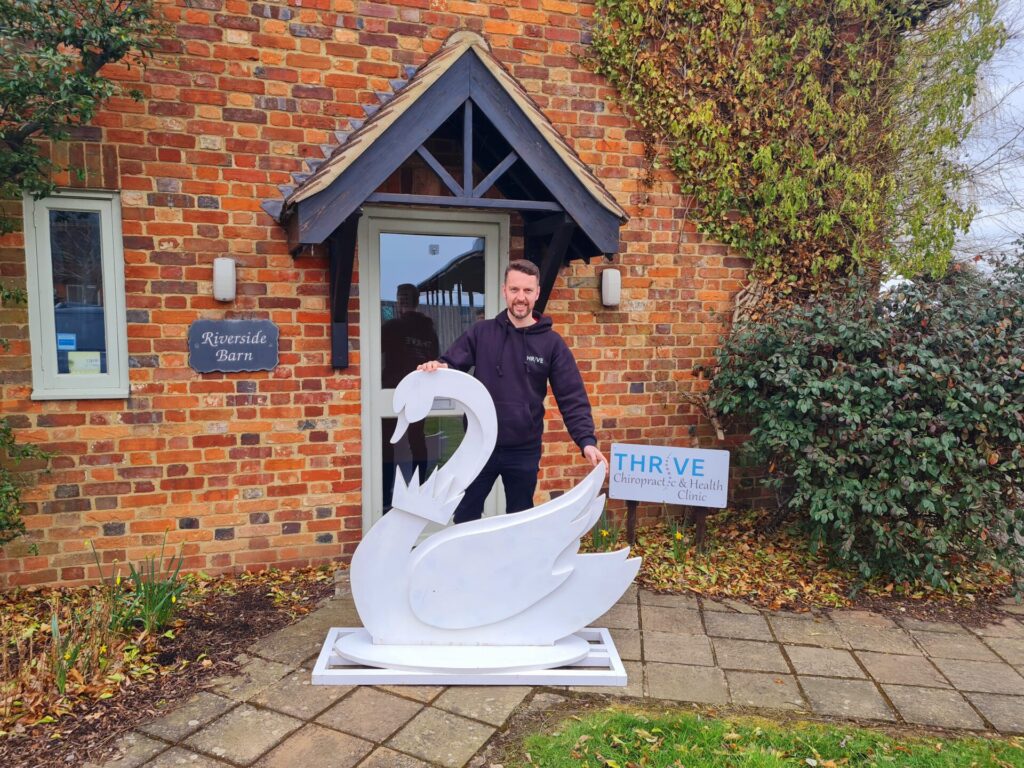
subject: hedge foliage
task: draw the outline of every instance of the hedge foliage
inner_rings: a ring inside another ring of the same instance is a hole
[[[944,272],[957,232],[967,229],[975,212],[960,193],[970,177],[959,149],[971,126],[979,70],[1007,40],[996,0],[835,0],[596,0],[590,54],[594,70],[607,78],[643,133],[650,163],[670,168],[693,203],[688,215],[701,231],[751,257],[769,297],[820,291],[839,277],[884,263],[905,274]]]
[[[721,349],[709,399],[715,411],[751,420],[747,454],[770,470],[765,482],[779,490],[784,509],[807,525],[813,541],[859,569],[864,578],[883,575],[900,582],[922,579],[942,588],[955,589],[956,571],[968,562],[983,559],[1010,568],[1024,587],[1024,269],[1019,263],[998,265],[991,274],[971,267],[954,268],[945,278],[910,281],[883,292],[864,284],[779,311],[768,322],[739,327]]]

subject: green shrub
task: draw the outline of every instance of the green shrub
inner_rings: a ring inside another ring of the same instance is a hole
[[[989,561],[1008,568],[1021,580],[1024,543],[1024,269],[1019,262],[998,264],[990,275],[968,267],[955,268],[945,278],[916,280],[882,292],[863,284],[777,313],[767,322],[740,327],[721,348],[709,402],[715,411],[748,419],[751,429],[746,454],[769,469],[766,483],[778,489],[782,507],[806,525],[815,544],[827,546],[838,558],[856,566],[865,578],[884,574],[899,582],[919,579],[955,591],[957,570],[969,561]]]

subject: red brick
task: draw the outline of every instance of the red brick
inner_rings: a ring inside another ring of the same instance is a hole
[[[750,262],[697,234],[687,215],[692,203],[665,169],[647,186],[642,135],[616,105],[613,89],[578,60],[591,3],[450,0],[438,11],[426,0],[363,3],[357,13],[332,11],[330,0],[286,4],[241,0],[177,1],[166,8],[175,29],[143,71],[114,67],[118,77],[138,78],[144,101],[119,97],[58,151],[87,165],[86,179],[63,178],[64,184],[121,190],[128,300],[131,400],[31,401],[27,312],[0,310],[1,335],[13,336],[11,352],[0,352],[0,400],[4,413],[26,418],[20,433],[56,453],[50,476],[40,475],[26,496],[38,556],[10,547],[0,550],[0,587],[97,579],[96,568],[80,558],[84,536],[103,538],[103,558],[156,552],[166,529],[188,546],[186,568],[215,571],[328,562],[350,557],[361,532],[363,485],[359,351],[353,343],[351,368],[336,372],[330,365],[326,254],[290,256],[285,232],[260,209],[305,163],[393,87],[389,82],[426,61],[452,29],[483,29],[497,58],[511,71],[631,216],[621,231],[622,252],[608,265],[574,263],[560,272],[547,309],[575,352],[590,394],[602,446],[625,441],[713,444],[713,432],[701,414],[681,400],[681,390],[702,387],[688,372],[709,361]],[[198,374],[188,366],[187,328],[205,316],[271,318],[281,330],[280,365],[272,372]],[[551,402],[538,500],[569,487],[585,470]],[[239,266],[238,299],[222,305],[211,298],[212,260],[233,255]],[[0,278],[25,281],[21,235],[0,239]],[[623,270],[623,306],[603,309],[598,299],[598,272],[607,266]],[[351,340],[359,340],[359,269],[349,307]],[[513,257],[523,249],[522,222],[513,219]],[[100,537],[105,523],[125,523],[124,535]],[[757,499],[756,486],[737,487],[737,500]],[[199,529],[176,530],[179,517],[196,517]],[[302,523],[300,534],[279,534],[283,523]],[[235,538],[214,540],[215,529],[232,529]],[[314,543],[317,532],[335,534],[330,544]],[[249,516],[266,514],[270,523],[251,525]],[[318,519],[316,508],[329,508],[332,516]],[[301,430],[300,420],[324,420]]]

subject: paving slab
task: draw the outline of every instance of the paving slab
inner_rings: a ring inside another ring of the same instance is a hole
[[[350,735],[314,724],[307,724],[266,755],[256,763],[256,768],[294,768],[298,766],[305,768],[352,768],[373,749],[373,744]]]
[[[386,692],[367,687],[359,687],[352,694],[329,709],[317,718],[317,723],[342,731],[373,742],[383,742],[416,715],[424,707],[421,703],[398,697]]]
[[[176,742],[192,734],[204,725],[237,705],[236,701],[203,691],[193,696],[184,703],[162,716],[144,723],[138,727],[138,731],[172,742]]]
[[[966,695],[982,714],[996,728],[1001,732],[1007,734],[1024,734],[1024,697],[992,694],[971,693]]]
[[[644,631],[654,631],[669,632],[681,635],[704,635],[704,629],[699,611],[686,609],[647,605],[642,605],[641,610],[642,623]]]
[[[970,628],[970,631],[979,636],[987,638],[992,637],[1013,638],[1024,639],[1024,624],[1014,618],[1006,617],[999,621],[975,628]]]
[[[388,691],[402,697],[416,700],[421,702],[428,703],[434,699],[446,689],[442,686],[386,685],[384,686],[377,686],[382,690]]]
[[[1024,696],[1024,678],[1007,664],[954,659],[933,659],[934,663],[958,690],[975,692],[1008,694]]]
[[[653,698],[712,704],[728,704],[728,692],[724,674],[720,668],[693,666],[652,662],[646,665],[647,675],[647,695]]]
[[[738,706],[793,710],[802,710],[808,708],[797,686],[796,678],[791,675],[740,671],[727,671],[726,675],[732,704]]]
[[[210,756],[241,765],[249,765],[303,725],[301,721],[276,712],[258,709],[248,704],[243,704],[227,713],[187,739],[184,745]]]
[[[631,584],[623,594],[616,602],[619,603],[630,603],[635,604],[638,598],[639,589],[636,584]]]
[[[232,768],[231,764],[178,747],[172,747],[152,760],[144,764],[143,768]]]
[[[102,764],[102,768],[137,768],[167,749],[168,745],[140,733],[132,732],[119,739],[116,745],[116,753],[114,757]],[[97,764],[89,762],[82,768],[94,768]]]
[[[635,603],[616,603],[611,609],[590,624],[596,627],[626,629],[639,629],[639,609]]]
[[[708,635],[727,638],[760,641],[769,641],[773,639],[767,623],[760,614],[747,614],[716,612],[705,613],[705,621]]]
[[[940,690],[910,686],[896,685],[882,685],[883,690],[905,721],[912,724],[946,728],[963,728],[979,730],[984,728],[985,724],[960,693],[952,690]]]
[[[799,682],[814,712],[824,715],[847,718],[882,720],[895,720],[895,716],[871,681],[849,680],[804,676],[799,676]]]
[[[997,655],[1007,662],[1016,665],[1024,665],[1024,639],[996,637],[985,637],[984,641]]]
[[[863,651],[857,651],[857,656],[874,679],[878,682],[899,685],[938,688],[950,688],[949,684],[929,660],[919,656],[905,656]]]
[[[724,669],[775,672],[789,672],[789,666],[778,645],[774,643],[760,642],[747,640],[713,637],[711,641],[717,658],[718,665]]]
[[[859,625],[837,624],[840,634],[853,649],[905,655],[922,655],[922,651],[914,641],[911,635],[902,629],[888,629],[867,625]]]
[[[543,712],[560,705],[566,701],[566,697],[546,691],[537,691],[527,704],[527,710],[533,712]]]
[[[798,675],[804,675],[864,679],[866,676],[851,652],[841,649],[786,645],[784,649]]]
[[[899,626],[892,619],[870,611],[847,610],[829,612],[829,617],[841,630],[845,627],[872,627],[878,629],[891,629],[898,630]]]
[[[242,656],[243,661],[236,673],[223,676],[215,680],[211,690],[215,693],[234,700],[244,702],[279,681],[293,670],[291,666],[277,662],[252,657]]]
[[[933,632],[913,631],[912,634],[928,656],[936,658],[945,658],[996,662],[1000,659],[978,638],[967,633],[959,634],[953,634]]]
[[[906,629],[913,631],[919,631],[955,634],[967,634],[967,629],[958,623],[937,621],[927,621],[906,617],[902,617],[896,620],[899,625]]]
[[[623,665],[627,674],[627,683],[626,687],[618,686],[572,686],[566,689],[584,693],[596,693],[624,697],[634,697],[639,698],[644,695],[644,665],[639,661],[624,661]]]
[[[433,708],[426,708],[392,738],[387,746],[429,762],[433,762],[448,768],[462,768],[495,732],[493,727]]]
[[[624,660],[640,660],[642,657],[641,630],[617,629],[609,629],[610,633],[620,658]]]
[[[822,617],[797,617],[770,615],[769,621],[778,641],[788,645],[809,645],[821,647],[842,648],[848,648],[849,644],[841,635],[837,627],[830,619]]]
[[[506,721],[511,713],[523,700],[532,689],[525,686],[452,686],[433,702],[433,706],[443,710],[484,722],[491,725],[500,726]]]
[[[704,611],[717,612],[749,614],[760,614],[760,611],[756,608],[738,600],[723,598],[715,599],[705,598],[701,601]]]
[[[385,747],[377,747],[367,760],[360,764],[358,768],[432,768],[420,760]]]
[[[325,602],[316,610],[292,625],[298,631],[309,635],[324,634],[332,627],[358,627],[363,625],[350,595],[344,598],[329,600]]]
[[[697,598],[689,595],[669,594],[660,594],[645,589],[639,591],[639,599],[641,606],[654,606],[672,608],[680,608],[690,610],[698,610],[700,606]]]
[[[250,699],[251,703],[259,705],[305,720],[311,719],[328,708],[353,690],[354,686],[338,685],[312,685],[310,671],[300,669],[260,692]]]
[[[667,632],[645,631],[643,633],[643,646],[644,660],[648,661],[709,666],[714,666],[715,661],[708,638],[702,635],[681,635]]]
[[[257,641],[249,646],[249,653],[268,660],[286,664],[290,666],[298,666],[311,656],[318,653],[322,646],[326,637],[326,632],[316,632],[314,635],[302,628],[293,625],[277,631]]]
[[[1001,606],[1001,610],[1019,617],[1024,617],[1024,601],[1019,601],[1015,598],[1010,597],[1004,600]]]

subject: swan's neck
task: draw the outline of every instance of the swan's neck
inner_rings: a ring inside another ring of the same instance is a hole
[[[480,384],[479,391],[475,388],[464,398],[458,398],[465,405],[467,428],[461,443],[446,463],[438,471],[438,487],[450,487],[450,496],[463,492],[477,476],[486,464],[494,447],[494,439],[486,440],[483,421],[488,419],[496,423],[496,414],[490,397]],[[495,433],[496,429],[491,429],[491,435]]]

